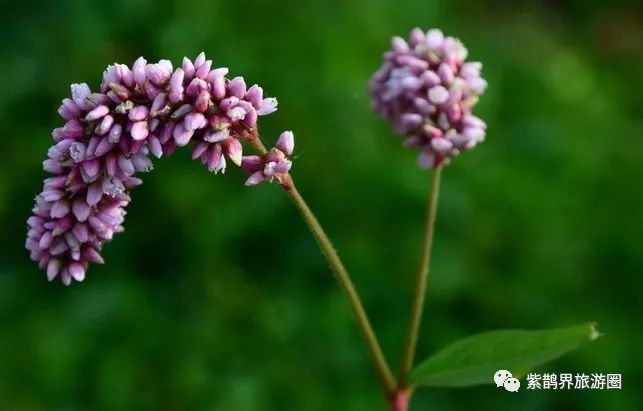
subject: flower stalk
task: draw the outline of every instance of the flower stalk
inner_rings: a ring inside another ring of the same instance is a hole
[[[390,398],[395,394],[396,388],[394,377],[384,356],[379,343],[363,305],[351,279],[338,254],[316,217],[295,186],[291,176],[287,174],[279,179],[279,183],[290,198],[302,217],[325,257],[341,289],[349,304],[367,349],[370,358],[378,378],[387,397]],[[257,134],[252,134],[246,140],[255,152],[261,156],[265,156],[269,152],[260,140]]]
[[[412,369],[422,315],[427,285],[427,279],[429,274],[431,250],[433,240],[434,228],[437,210],[438,197],[442,166],[438,166],[433,169],[431,175],[428,196],[423,238],[420,261],[416,278],[414,292],[406,337],[403,354],[398,377],[398,387],[403,390],[407,388],[408,377]]]
[[[387,395],[392,394],[395,390],[395,382],[387,362],[381,350],[380,346],[360,299],[350,278],[335,249],[316,218],[292,182],[286,191],[300,213],[327,260],[349,304],[365,343],[377,375]]]

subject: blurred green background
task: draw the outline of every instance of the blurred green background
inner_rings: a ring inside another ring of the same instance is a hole
[[[50,142],[51,129],[61,124],[55,111],[73,81],[97,86],[104,66],[115,61],[131,64],[136,57],[181,59],[204,50],[216,62],[280,99],[279,111],[261,121],[263,138],[273,141],[281,130],[294,129],[297,139],[294,173],[298,186],[334,240],[352,274],[390,361],[398,362],[419,248],[428,173],[415,167],[413,151],[405,150],[383,121],[370,111],[365,82],[378,65],[391,35],[407,33],[413,26],[438,27],[462,39],[474,60],[481,60],[490,85],[475,112],[489,123],[487,142],[448,166],[442,186],[429,297],[419,352],[420,357],[462,336],[494,328],[545,328],[595,320],[605,337],[544,368],[540,372],[623,373],[623,391],[521,391],[514,395],[493,387],[419,391],[411,410],[509,409],[532,410],[640,410],[639,384],[643,382],[642,338],[643,196],[643,7],[639,1],[444,1],[382,0],[265,2],[257,1],[56,1],[1,2],[0,22],[0,188],[0,410],[384,410],[382,399],[348,310],[324,260],[288,198],[275,186],[243,187],[244,173],[231,166],[225,176],[211,175],[184,150],[161,162],[134,193],[124,232],[104,249],[107,265],[92,267],[86,281],[68,288],[47,281],[24,250],[25,223],[44,174],[40,166]]]

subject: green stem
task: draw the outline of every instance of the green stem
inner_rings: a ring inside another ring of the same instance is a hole
[[[387,395],[391,395],[396,388],[394,379],[387,362],[382,352],[375,334],[358,295],[350,278],[335,249],[316,218],[292,182],[289,187],[285,187],[288,194],[302,216],[326,258],[349,304],[368,350],[370,357],[379,379]]]
[[[406,388],[408,376],[412,370],[425,297],[430,263],[430,256],[437,208],[438,196],[441,172],[442,167],[438,166],[432,170],[429,189],[422,248],[420,262],[417,274],[408,327],[406,337],[403,355],[398,377],[398,386],[403,389]]]
[[[393,375],[380,347],[379,343],[364,308],[346,269],[328,237],[318,221],[296,188],[290,176],[286,176],[286,178],[279,181],[282,186],[297,208],[326,258],[337,281],[348,302],[366,346],[377,375],[388,398],[395,393],[396,387]],[[251,147],[263,156],[267,151],[256,134],[247,139]]]

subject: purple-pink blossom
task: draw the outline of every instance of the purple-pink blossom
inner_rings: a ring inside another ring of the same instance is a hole
[[[466,62],[467,50],[458,39],[445,36],[438,28],[425,32],[416,27],[411,32],[407,40],[395,36],[391,41],[391,50],[384,53],[382,66],[372,77],[369,84],[373,108],[383,117],[392,123],[394,131],[405,138],[404,145],[419,148],[418,164],[426,169],[447,163],[461,152],[472,148],[484,140],[486,125],[481,119],[470,113],[488,84],[480,75],[482,65],[478,62]]]
[[[245,184],[248,186],[253,186],[265,181],[271,182],[275,180],[281,184],[288,184],[288,173],[292,165],[292,161],[288,158],[292,155],[294,148],[294,134],[290,131],[284,131],[279,137],[274,147],[270,149],[267,153],[261,156],[256,155],[246,156],[242,157],[241,165],[250,175]]]
[[[52,175],[45,179],[43,190],[35,199],[33,214],[28,220],[26,247],[50,280],[59,277],[66,286],[74,280],[82,281],[90,263],[103,263],[100,252],[104,243],[122,230],[126,207],[130,201],[129,191],[142,182],[134,174],[152,170],[151,156],[158,158],[172,153],[177,146],[192,144],[192,158],[200,160],[211,172],[225,172],[226,158],[240,166],[242,162],[242,139],[256,134],[257,117],[273,113],[277,108],[277,99],[264,97],[262,88],[256,85],[247,87],[243,77],[227,78],[228,68],[212,68],[212,62],[202,53],[193,61],[184,57],[181,67],[174,68],[168,59],[149,64],[142,56],[131,66],[116,63],[106,68],[99,91],[92,92],[87,84],[72,84],[71,97],[63,100],[58,112],[65,121],[64,125],[53,130],[54,145],[50,148],[42,169]]]

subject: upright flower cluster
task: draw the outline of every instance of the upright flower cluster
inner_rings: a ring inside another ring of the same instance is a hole
[[[411,32],[407,41],[399,37],[394,37],[391,42],[392,49],[384,54],[382,67],[373,75],[369,83],[374,109],[392,124],[395,132],[405,137],[404,145],[420,148],[418,163],[423,168],[431,168],[447,162],[462,151],[470,149],[484,140],[486,125],[482,120],[471,114],[471,110],[486,87],[486,81],[480,77],[481,62],[465,62],[467,50],[458,39],[444,36],[440,30],[432,29],[425,33],[416,27]]]
[[[47,274],[49,280],[59,277],[66,286],[73,280],[83,281],[89,262],[102,263],[101,248],[116,233],[122,231],[126,205],[130,203],[129,190],[142,183],[134,173],[153,169],[150,155],[158,158],[170,154],[177,147],[193,142],[192,157],[199,160],[212,172],[225,171],[227,157],[237,165],[241,165],[242,153],[241,140],[254,133],[257,117],[274,112],[277,108],[276,98],[263,98],[263,90],[257,85],[247,88],[243,77],[227,78],[228,68],[212,68],[212,62],[202,53],[193,61],[184,57],[181,67],[174,69],[168,59],[149,64],[141,57],[130,67],[120,64],[111,65],[105,70],[99,92],[92,92],[86,84],[72,84],[71,97],[63,100],[58,112],[65,121],[64,127],[56,128],[52,133],[55,144],[50,148],[42,168],[53,175],[44,181],[43,191],[36,197],[32,216],[27,220],[29,228],[26,243],[32,257]]]

